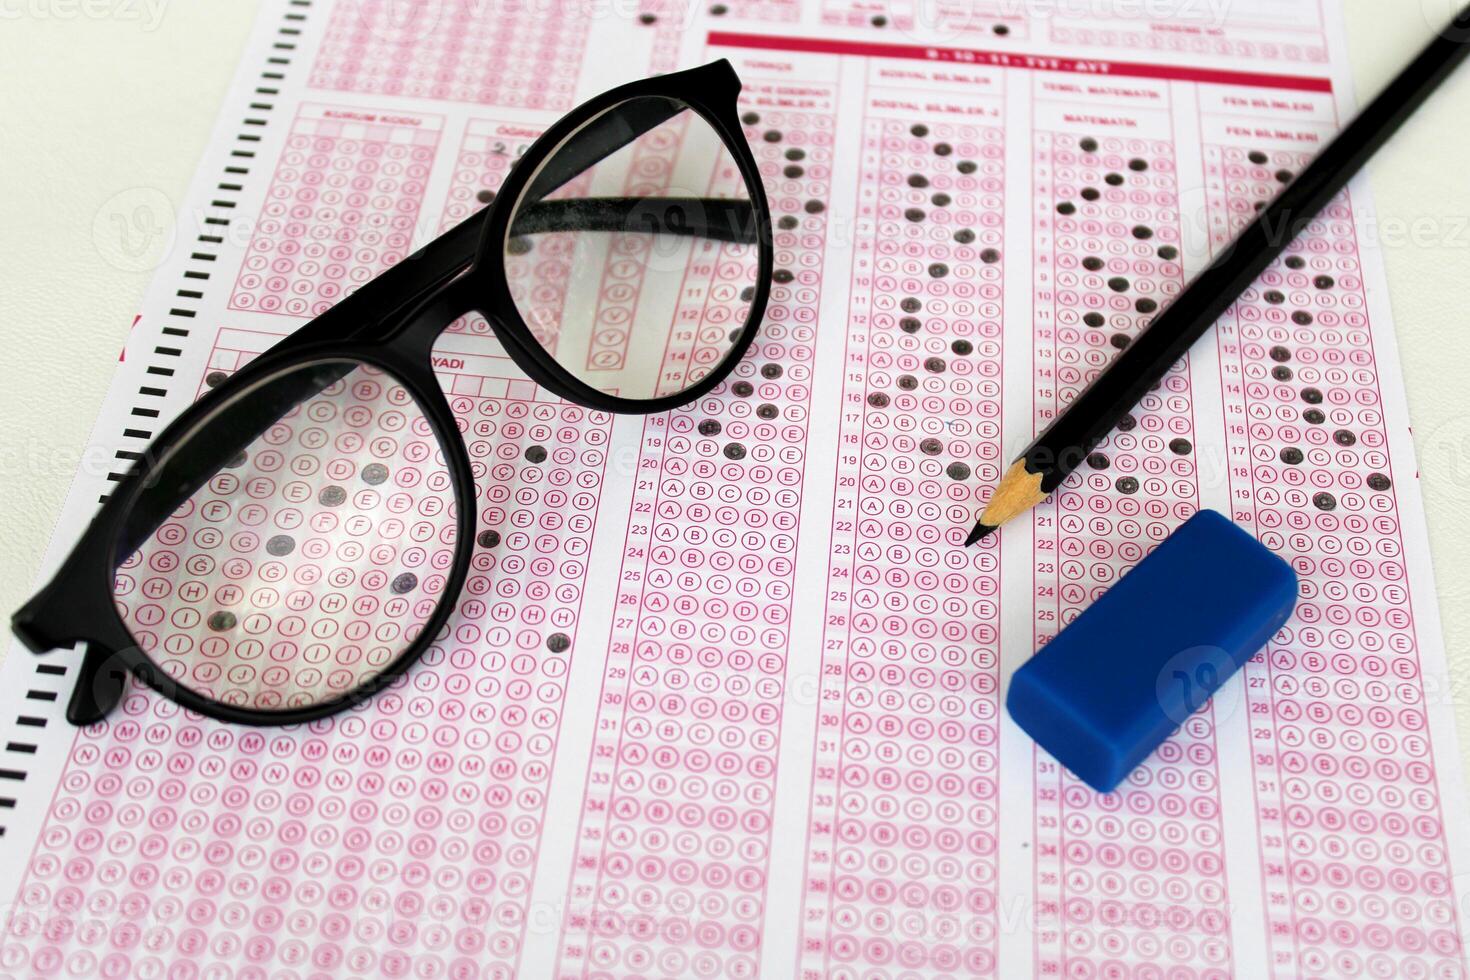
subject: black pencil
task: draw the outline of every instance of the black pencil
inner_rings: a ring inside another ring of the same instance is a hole
[[[1073,401],[1007,470],[965,543],[968,547],[1012,518],[1031,509],[1054,491],[1091,451],[1282,252],[1470,52],[1470,9],[1468,5],[1237,237],[1114,361],[1106,370]]]

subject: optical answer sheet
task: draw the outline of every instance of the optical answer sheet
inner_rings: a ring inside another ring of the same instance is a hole
[[[8,905],[0,964],[4,976],[969,977],[1465,977],[1465,800],[1404,398],[1366,188],[1355,183],[1045,506],[969,551],[959,545],[1000,470],[1352,113],[1338,10],[1315,0],[1158,7],[1061,4],[1029,19],[1020,5],[735,0],[688,13],[653,0],[626,13],[575,4],[437,5],[276,0],[266,6],[98,425],[122,469],[161,425],[206,388],[493,195],[518,154],[563,111],[619,81],[726,56],[744,79],[741,113],[773,207],[777,271],[762,336],[728,383],[694,406],[661,416],[615,418],[559,402],[522,377],[475,318],[445,332],[435,364],[478,468],[480,530],[470,583],[447,632],[407,677],[360,709],[297,729],[245,729],[191,716],[140,688],[106,722],[78,732],[61,719],[78,655],[9,653],[0,698],[6,735],[0,864]],[[1010,673],[1198,507],[1219,509],[1294,563],[1303,584],[1297,616],[1115,794],[1095,795],[1028,742],[1001,707]],[[48,559],[57,563],[108,484],[79,477]]]

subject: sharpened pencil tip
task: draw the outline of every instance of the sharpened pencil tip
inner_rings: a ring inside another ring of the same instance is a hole
[[[965,542],[965,546],[968,547],[985,538],[997,529],[996,527],[979,522],[978,521],[970,533]]]

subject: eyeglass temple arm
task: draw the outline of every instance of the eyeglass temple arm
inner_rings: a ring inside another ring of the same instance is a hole
[[[512,238],[525,235],[573,231],[610,232],[644,232],[708,238],[728,243],[753,244],[757,242],[754,207],[748,200],[719,198],[619,197],[545,200],[523,207],[515,216],[510,232]]]
[[[528,184],[523,199],[527,201],[540,201],[631,142],[686,110],[686,105],[671,100],[650,98],[624,102],[614,111],[605,112],[586,123],[552,152]]]
[[[350,335],[363,333],[402,314],[444,283],[459,275],[473,264],[485,214],[482,209],[371,281],[302,328],[297,335],[313,339],[313,335],[342,336],[349,325]],[[618,113],[603,113],[577,131],[578,139],[568,140],[548,159],[526,189],[524,200],[550,204],[542,199],[641,136],[686,110],[686,105],[669,100],[649,99],[625,102]],[[738,229],[752,237],[720,238],[725,241],[753,242],[755,233],[749,202],[744,202],[746,210],[728,222],[721,218],[721,228]]]

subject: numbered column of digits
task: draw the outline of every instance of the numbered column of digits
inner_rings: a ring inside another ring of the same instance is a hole
[[[1464,967],[1425,710],[1426,700],[1446,693],[1427,689],[1420,671],[1415,621],[1409,598],[1397,501],[1350,200],[1339,197],[1222,320],[1219,336],[1233,518],[1292,561],[1302,583],[1295,617],[1246,668],[1265,896],[1274,968],[1337,975],[1463,977]],[[1311,158],[1295,146],[1220,144],[1205,147],[1212,223],[1217,248]]]
[[[411,251],[415,227],[439,138],[442,119],[429,116],[395,116],[372,111],[303,105],[279,161],[228,304],[231,309],[312,317],[326,311],[359,286],[407,255]]]
[[[441,226],[445,231],[491,203],[516,162],[542,132],[539,126],[486,120],[470,120],[456,161]],[[567,295],[577,237],[574,232],[537,234],[535,244],[537,260],[506,263],[505,268],[512,297],[519,303],[534,292],[543,315],[527,326],[547,352],[555,353],[557,336],[547,325],[560,322],[561,306]],[[484,317],[476,313],[458,319],[447,327],[448,332],[490,336],[490,327]],[[589,170],[563,185],[563,193],[574,195],[584,193],[593,176]],[[523,248],[523,242],[511,247]]]
[[[1183,686],[1192,711],[1174,720],[1182,727],[1113,793],[1098,795],[1039,749],[1035,750],[1037,899],[1043,925],[1037,944],[1041,966],[1059,973],[1116,970],[1138,960],[1173,966],[1178,975],[1222,978],[1230,974],[1229,928],[1215,729],[1223,704],[1196,693],[1204,677],[1164,670],[1158,685]],[[1047,425],[1182,287],[1178,190],[1172,138],[1162,119],[1146,114],[1137,129],[1156,138],[1049,131],[1036,133],[1037,362],[1037,429]],[[1178,363],[1034,515],[1036,646],[1043,646],[1198,508],[1189,362]]]
[[[451,183],[440,225],[442,233],[492,202],[514,165],[543,131],[540,126],[486,119],[473,119],[468,122],[455,160]]]
[[[756,290],[748,274],[750,250],[746,245],[706,240],[687,258],[670,329],[659,367],[659,386],[664,391],[681,391],[722,363],[732,342],[743,330]],[[705,187],[694,189],[707,199],[730,198],[744,193],[744,185],[735,160],[722,147]],[[831,156],[824,146],[803,156],[804,165],[787,164],[782,171],[783,181],[803,180],[811,167],[825,176]],[[816,282],[816,266],[808,266],[802,275],[792,269],[782,269],[772,277],[782,285],[798,283],[808,287]],[[760,113],[746,112],[746,117],[758,117]]]
[[[803,977],[991,976],[996,968],[999,551],[995,540],[967,551],[955,540],[973,517],[974,488],[999,479],[1004,148],[1002,127],[951,121],[938,111],[915,117],[886,99],[868,109],[864,124],[853,291],[849,314],[807,855],[800,964]]]
[[[315,89],[403,96],[498,106],[565,111],[573,106],[593,9],[577,0],[548,0],[532,3],[441,3],[401,5],[393,0],[363,0],[333,6],[310,76],[309,85]]]
[[[629,355],[628,346],[635,322],[650,258],[656,247],[656,236],[625,236],[615,251],[608,254],[604,263],[595,307],[594,324],[583,367],[589,377],[600,371],[619,373],[624,369]],[[632,157],[618,192],[629,197],[644,198],[666,195],[697,197],[715,190],[711,187],[671,187],[676,165],[691,119],[690,113],[683,112],[639,138],[631,151]]]
[[[760,337],[729,380],[697,404],[645,423],[579,836],[562,945],[563,975],[602,977],[649,970],[670,975],[753,976],[757,968],[772,819],[772,795],[787,662],[793,569],[809,412],[810,381],[832,149],[832,92],[822,93],[804,110],[781,108],[791,93],[747,80],[742,109],[747,136],[756,152],[775,220],[775,280]]]

